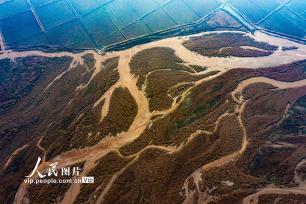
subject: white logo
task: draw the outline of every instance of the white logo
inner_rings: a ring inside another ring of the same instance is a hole
[[[62,167],[59,169],[57,168],[58,162],[54,162],[48,165],[47,169],[41,169],[40,166],[42,160],[41,157],[38,157],[37,161],[34,168],[29,175],[25,176],[27,178],[23,181],[26,183],[32,184],[33,183],[37,184],[39,183],[43,183],[47,184],[52,183],[94,183],[94,177],[79,177],[80,175],[81,168],[77,166],[70,167]],[[61,176],[60,179],[56,177]],[[35,179],[30,179],[33,178],[33,175]],[[68,178],[63,178],[63,177],[67,177]]]
[[[38,159],[34,168],[30,174],[31,175],[26,176],[27,178],[31,178],[36,172],[39,177],[39,178],[43,178],[47,176],[49,177],[53,175],[56,177],[58,176],[58,171],[56,167],[57,167],[58,162],[55,162],[49,165],[48,171],[47,175],[40,172],[38,169],[39,166],[41,161],[41,157],[38,157]],[[61,170],[61,175],[64,176],[79,176],[81,169],[78,167],[73,167],[71,172],[71,168],[69,167],[62,167]]]

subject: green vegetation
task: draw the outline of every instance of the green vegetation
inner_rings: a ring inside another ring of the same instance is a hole
[[[194,86],[194,83],[190,82],[186,82],[186,83],[179,84],[171,87],[168,91],[168,94],[173,98],[174,98],[178,97],[176,100],[177,102],[179,101],[179,96],[180,98],[184,91],[186,91],[193,86]]]
[[[207,70],[209,68],[197,65],[189,65],[189,67],[190,67],[197,72],[202,72]]]
[[[141,51],[132,57],[130,64],[132,74],[134,74],[138,78],[137,82],[137,86],[138,86],[140,90],[145,81],[145,76],[151,72],[158,70],[180,70],[190,72],[192,72],[190,68],[182,64],[184,62],[175,55],[175,51],[170,48],[162,47],[157,47],[149,49],[148,49]]]
[[[11,108],[19,102],[31,92],[36,85],[41,83],[45,78],[46,74],[54,72],[60,71],[64,68],[68,67],[72,59],[66,58],[54,58],[54,59],[39,57],[27,57],[25,58],[17,58],[15,62],[7,59],[0,60],[0,114],[7,110]],[[55,66],[58,69],[54,69]]]
[[[289,112],[279,128],[278,133],[285,134],[300,134],[298,133],[306,134],[306,96],[305,96],[301,98],[293,105],[293,106]]]
[[[144,86],[146,94],[149,100],[150,111],[159,110],[163,110],[168,108],[172,105],[174,98],[180,95],[185,90],[194,82],[204,78],[219,73],[216,71],[207,73],[199,75],[193,74],[194,72],[193,67],[198,71],[202,70],[204,72],[205,68],[198,66],[187,66],[183,64],[183,61],[176,56],[174,50],[167,48],[161,47],[157,47],[141,51],[134,56],[130,62],[131,72],[138,78],[137,83],[138,88],[140,89]],[[187,82],[190,84],[186,86]],[[184,86],[180,86],[181,83]]]
[[[19,154],[12,158],[12,159],[8,167],[3,171],[3,166],[1,166],[0,172],[0,176],[4,179],[1,179],[0,184],[2,188],[1,190],[0,197],[1,202],[6,203],[13,203],[15,194],[18,188],[20,183],[24,181],[25,177],[26,176],[30,174],[33,169],[33,166],[35,166],[38,156],[42,156],[43,154],[35,145],[33,142],[28,144],[30,145],[29,146],[23,149]],[[8,146],[9,145],[4,146],[7,148]]]
[[[215,168],[208,171],[202,174],[202,181],[204,181],[200,183],[200,190],[203,191],[211,189],[215,189],[209,194],[216,197],[216,200],[208,202],[210,204],[215,204],[240,203],[244,197],[248,195],[256,192],[256,189],[266,185],[266,183],[263,179],[254,177],[249,175],[233,164],[226,164],[219,168]]]
[[[263,204],[268,204],[272,203],[279,204],[296,204],[294,203],[300,204],[304,203],[306,199],[306,197],[305,195],[293,194],[284,194],[286,195],[278,194],[265,194],[259,196],[258,203]]]
[[[189,40],[184,42],[183,45],[187,48],[191,50],[199,53],[202,55],[212,57],[227,57],[231,56],[240,57],[258,57],[271,55],[277,48],[277,47],[264,42],[260,42],[256,41],[252,38],[245,35],[241,33],[217,33],[215,34],[205,35],[198,37],[193,37]],[[248,46],[258,48],[262,50],[245,48],[240,46]]]
[[[100,134],[100,135],[105,136],[109,134],[113,135],[114,136],[119,133],[128,130],[132,123],[133,122],[138,110],[137,105],[135,100],[131,95],[128,89],[119,87],[120,88],[116,88],[111,97],[110,105],[108,113],[101,123]]]
[[[82,184],[81,187],[80,193],[77,197],[75,203],[77,204],[81,204],[89,201],[92,203],[96,202],[105,187],[115,173],[116,173],[126,166],[131,160],[132,159],[123,158],[118,155],[119,154],[115,152],[111,152],[102,158],[97,161],[96,162],[96,166],[86,175],[95,177],[95,182],[92,184]]]
[[[170,107],[173,102],[173,100],[168,94],[169,89],[174,86],[181,83],[191,82],[199,80],[205,77],[204,75],[191,75],[187,72],[183,71],[171,70],[157,70],[148,75],[146,80],[147,84],[145,89],[147,97],[149,98],[149,102],[150,108],[151,111],[158,110],[162,110]]]
[[[105,127],[101,126],[100,120],[103,101],[97,106],[94,109],[94,105],[100,98],[105,93],[119,80],[119,74],[117,69],[119,58],[115,57],[107,60],[103,63],[103,67],[89,83],[88,82],[93,72],[93,68],[94,64],[92,60],[86,60],[86,64],[77,68],[63,76],[63,78],[52,86],[49,91],[54,97],[63,92],[66,94],[58,98],[63,100],[55,101],[56,108],[64,108],[69,101],[71,101],[69,107],[64,114],[55,115],[56,119],[53,124],[53,128],[47,131],[48,137],[43,137],[42,146],[45,146],[48,152],[48,157],[52,157],[60,152],[73,148],[78,148],[93,145],[97,143],[109,133]],[[82,84],[83,79],[87,86],[78,92],[75,92],[75,88]],[[86,69],[86,75],[82,74]],[[81,81],[77,81],[71,79],[78,79]],[[58,135],[65,135],[59,138]],[[100,136],[100,134],[100,132],[105,131]],[[58,144],[62,144],[59,148]]]

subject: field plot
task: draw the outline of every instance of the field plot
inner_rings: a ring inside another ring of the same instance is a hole
[[[279,10],[279,13],[284,16],[285,16],[289,19],[295,24],[301,28],[305,33],[306,31],[306,21],[303,19],[298,15],[291,10],[286,7],[283,7],[283,8]]]
[[[156,2],[157,2],[161,5],[162,5],[169,1],[170,0],[156,0]]]
[[[24,11],[29,10],[29,7],[26,0],[17,0],[13,1],[10,1],[6,3],[1,4],[0,7],[0,19],[1,19],[15,15]]]
[[[306,5],[304,0],[293,0],[288,4],[288,8],[289,7],[295,11],[296,13],[301,14],[304,12],[305,14],[306,9]]]
[[[102,40],[105,36],[107,36],[112,33],[116,32],[117,30],[116,26],[109,20],[110,18],[103,7],[100,8],[91,12],[87,15],[82,18],[81,20],[88,31],[95,39],[97,42]]]
[[[122,28],[122,32],[126,38],[130,39],[132,38],[136,38],[136,37],[151,33],[150,29],[140,20],[129,25],[123,29]]]
[[[145,15],[159,7],[159,4],[154,0],[145,0],[147,1],[141,0],[128,0],[128,3],[138,16],[142,16]]]
[[[184,2],[192,8],[196,13],[202,17],[206,16],[207,15],[214,10],[218,8],[221,4],[215,0],[205,0],[207,1],[199,0],[184,0]]]
[[[77,12],[80,16],[82,16],[99,7],[99,5],[96,0],[88,0],[84,1],[74,0],[70,0],[71,3],[73,7]]]
[[[306,19],[306,9],[301,15],[304,19],[305,21]]]
[[[74,21],[69,22],[51,29],[46,32],[47,36],[50,41],[51,44],[62,47],[83,48],[82,45],[85,48],[95,47],[93,43],[89,38],[85,30],[81,25],[78,20],[74,20]]]
[[[98,42],[102,47],[114,44],[126,40],[126,39],[122,34],[120,31],[118,31],[106,37],[102,40]]]
[[[276,0],[268,0],[270,1],[262,0],[248,0],[251,1],[255,4],[259,6],[260,8],[268,13],[272,12],[275,9],[279,6],[280,6],[280,2],[279,4]]]
[[[96,0],[99,5],[104,5],[109,3],[113,1],[114,0]]]
[[[66,2],[67,1],[62,0],[61,1],[57,1],[49,4],[44,5],[35,9],[37,14],[45,29],[49,29],[55,26],[62,24],[71,20],[75,18],[74,14],[72,10]],[[56,14],[56,15],[53,14],[57,13]]]
[[[274,13],[266,19],[260,24],[260,26],[273,31],[286,34],[286,35],[295,36],[300,38],[304,38],[306,34],[303,30],[294,23],[288,19],[288,18],[277,12],[275,13]],[[277,22],[279,23],[274,23]]]
[[[57,1],[58,0],[29,0],[30,3],[35,7],[41,6],[46,4],[50,4],[49,3]]]
[[[181,0],[174,0],[167,4],[163,7],[166,12],[175,20],[177,24],[184,24],[188,23],[193,22],[199,19],[200,17],[189,7]],[[185,15],[182,15],[183,14]]]
[[[0,21],[0,26],[2,30],[6,43],[11,43],[29,36],[39,32],[41,31],[34,17],[30,11],[27,11],[19,15],[4,19]]]
[[[149,14],[143,18],[143,21],[155,32],[165,29],[170,28],[176,25],[176,23],[162,10],[164,9],[159,9]],[[160,22],[161,23],[156,23],[156,22]]]
[[[131,7],[128,7],[124,1],[125,0],[115,0],[117,1],[113,1],[105,6],[105,8],[107,12],[111,17],[112,20],[118,28],[122,28],[126,26],[137,19],[138,17]]]
[[[10,45],[17,48],[37,47],[41,47],[50,46],[50,44],[48,40],[45,35],[41,32],[37,34],[36,34],[21,40],[15,42]]]
[[[4,44],[9,48],[31,47],[40,46],[46,48],[50,46],[60,49],[73,49],[78,48],[89,49],[109,49],[107,46],[123,42],[121,50],[128,42],[130,47],[138,44],[168,37],[212,30],[229,29],[237,28],[237,25],[241,25],[251,31],[257,30],[252,24],[265,29],[296,38],[300,40],[305,40],[306,24],[306,14],[304,0],[292,0],[288,2],[284,0],[230,0],[224,1],[216,0],[94,0],[10,0],[0,3],[0,31],[4,39]],[[134,41],[125,42],[130,39]]]
[[[240,0],[232,0],[230,3],[236,8],[243,14],[247,17],[254,22],[258,22],[265,17],[268,13],[260,8],[256,5],[250,1]],[[253,11],[256,10],[256,12]]]

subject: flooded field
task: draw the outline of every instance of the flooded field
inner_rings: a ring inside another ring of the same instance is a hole
[[[248,0],[231,0],[226,3],[220,0],[167,0],[163,1],[153,0],[142,1],[138,0],[110,0],[106,1],[94,0],[85,1],[77,0],[42,1],[36,0],[13,0],[0,3],[0,28],[6,46],[15,49],[32,49],[36,48],[45,49],[68,49],[72,50],[85,49],[102,49],[115,44],[146,37],[151,40],[190,33],[190,24],[201,22],[192,32],[198,32],[226,28],[233,25],[218,25],[218,20],[211,18],[213,13],[223,11],[237,20],[246,29],[252,31],[256,27],[265,29],[305,41],[305,4],[300,0],[293,0],[286,4],[276,0],[272,0],[268,3],[258,0],[254,1]],[[257,12],[252,12],[255,7]],[[138,42],[133,45],[142,43]]]

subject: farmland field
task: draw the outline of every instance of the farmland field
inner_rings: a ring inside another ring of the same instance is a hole
[[[74,0],[70,0],[71,4],[78,14],[78,15],[82,16],[90,12],[99,7],[99,5],[97,1],[95,0],[88,0],[84,1]]]
[[[295,0],[291,1],[288,5],[289,8],[293,9],[296,13],[301,14],[304,12],[305,12],[306,8],[305,1],[301,0]]]
[[[26,0],[18,0],[14,1],[9,1],[6,3],[0,4],[0,19],[6,18],[17,14],[23,12],[30,9],[29,8],[29,7]]]
[[[78,21],[79,20],[75,20],[64,24],[60,26],[55,27],[47,31],[46,34],[50,42],[54,45],[60,46],[62,45],[65,47],[75,47],[76,45],[76,48],[82,47],[84,47],[77,44],[82,42],[85,48],[86,47],[92,47],[94,43],[90,40],[88,35],[87,35],[85,30]]]
[[[184,2],[183,0],[174,0],[164,6],[165,13],[166,12],[174,19],[177,24],[184,24],[198,20],[201,17],[191,9],[188,9],[188,7]],[[184,15],[181,14],[184,13]]]
[[[138,16],[143,16],[153,11],[160,6],[158,4],[155,0],[145,0],[147,1],[139,0],[128,0],[128,4],[135,12]]]
[[[304,19],[300,18],[301,17],[289,9],[285,7],[283,8],[278,12],[282,15],[285,16],[290,20],[292,21],[290,22],[293,22],[300,28],[305,32],[306,32],[306,21]]]
[[[0,22],[1,29],[3,30],[3,35],[6,40],[7,43],[11,43],[22,39],[29,36],[37,33],[41,31],[38,24],[33,16],[30,11],[26,11],[28,12],[21,13],[20,15],[11,17],[4,19]]]
[[[143,20],[154,32],[169,28],[175,26],[176,24],[167,14],[163,9],[159,9],[147,15],[143,18]],[[161,23],[156,23],[156,21],[159,22],[163,22]]]
[[[107,36],[100,41],[98,42],[102,44],[102,46],[106,46],[111,45],[116,43],[121,42],[126,40],[125,35],[124,37],[120,31],[117,31],[111,34],[112,35]]]
[[[74,13],[66,2],[67,1],[62,0],[47,4],[37,8],[36,9],[37,14],[42,24],[46,30],[69,21],[75,18]],[[57,13],[57,15],[53,15],[55,14],[53,12]]]
[[[268,13],[272,12],[275,9],[279,6],[280,6],[280,2],[279,4],[278,0],[268,0],[270,1],[262,0],[249,0],[247,1],[252,1],[253,3],[257,5],[262,9]]]
[[[11,44],[16,48],[35,47],[39,47],[50,46],[50,44],[46,36],[41,32],[36,34],[35,34],[22,40],[17,41]]]
[[[122,32],[127,39],[135,38],[135,37],[144,35],[146,34],[150,34],[151,31],[150,30],[146,24],[145,24],[141,21],[137,21],[133,23],[128,25],[123,29],[122,28]]]
[[[106,36],[117,31],[117,28],[112,21],[109,21],[110,16],[108,15],[107,14],[104,8],[100,8],[98,9],[93,11],[82,18],[81,20],[88,31],[94,38],[97,42],[100,41]],[[97,19],[100,19],[98,22]]]
[[[258,6],[251,1],[239,0],[232,0],[231,3],[234,6],[245,15],[254,22],[256,23],[258,22],[265,17],[268,13],[263,10]],[[256,12],[253,12],[255,8]]]
[[[281,12],[277,12],[279,13],[274,13],[274,14],[270,16],[261,23],[260,26],[265,27],[263,28],[269,29],[273,31],[282,33],[286,34],[290,36],[295,36],[300,38],[304,38],[306,34],[304,30],[296,24],[293,24],[291,20],[289,20],[289,18],[284,16]],[[279,23],[274,23],[277,22]],[[282,26],[285,25],[287,26]]]
[[[106,5],[105,8],[108,14],[111,18],[114,23],[118,28],[122,28],[126,26],[136,20],[138,17],[137,15],[132,8],[125,5],[124,0],[118,0]]]
[[[184,2],[192,8],[199,16],[203,17],[207,15],[214,10],[218,8],[221,4],[221,3],[215,0],[209,0],[205,1],[199,0],[184,0]]]
[[[230,0],[226,1],[216,0],[149,0],[145,1],[137,0],[90,0],[86,1],[76,0],[11,0],[0,3],[0,29],[5,46],[9,49],[20,48],[24,49],[36,47],[42,49],[49,47],[53,49],[100,49],[104,50],[115,49],[117,44],[130,43],[129,46],[134,46],[142,42],[155,40],[178,35],[185,35],[191,32],[199,32],[224,29],[232,29],[232,27],[222,26],[230,16],[235,19],[246,29],[252,32],[257,29],[264,29],[304,42],[306,34],[305,29],[306,20],[305,5],[303,0],[291,0],[287,3],[281,0]],[[62,39],[58,41],[52,38],[63,35]],[[218,23],[211,19],[218,16]],[[192,24],[196,25],[193,29],[189,28]],[[223,19],[219,17],[223,13]],[[70,29],[67,33],[64,29]],[[36,37],[38,42],[34,42]],[[32,46],[28,45],[31,41]],[[76,34],[72,32],[80,32]]]

